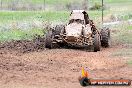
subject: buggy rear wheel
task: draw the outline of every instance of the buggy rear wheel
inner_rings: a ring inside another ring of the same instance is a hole
[[[104,47],[109,47],[110,45],[110,32],[109,28],[105,28],[101,29],[101,46]]]
[[[93,47],[94,51],[95,52],[100,51],[100,47],[101,45],[100,40],[100,36],[97,32],[94,36],[94,40],[93,44],[94,48]]]

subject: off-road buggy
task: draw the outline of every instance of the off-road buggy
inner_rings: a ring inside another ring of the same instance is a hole
[[[86,11],[82,10],[73,10],[70,15],[70,19],[68,24],[66,25],[58,25],[51,30],[48,31],[46,35],[45,42],[45,47],[48,48],[52,49],[53,48],[58,48],[64,46],[73,46],[84,47],[85,49],[89,49],[89,48],[96,52],[96,51],[100,51],[100,47],[102,46],[103,47],[109,47],[110,34],[110,30],[108,28],[104,28],[100,30],[97,29],[94,24],[92,20],[90,20],[88,15]]]

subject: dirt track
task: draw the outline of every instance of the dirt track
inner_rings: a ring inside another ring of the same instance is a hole
[[[89,72],[89,76],[92,78],[105,78],[103,79],[112,78],[126,78],[132,79],[132,68],[126,64],[126,60],[121,57],[111,57],[110,55],[113,51],[117,50],[117,47],[110,48],[106,49],[103,49],[99,52],[87,52],[83,50],[65,49],[55,49],[51,50],[47,49],[32,50],[33,45],[27,47],[27,44],[28,45],[32,44],[28,42],[28,44],[26,43],[24,47],[26,46],[27,48],[19,47],[19,43],[14,44],[14,42],[12,46],[10,43],[10,47],[8,47],[1,45],[0,54],[0,88],[82,88],[78,82],[78,78],[81,74],[81,67],[85,67]],[[89,87],[92,88],[107,88],[105,87]],[[120,88],[131,88],[132,86],[130,87],[117,87]],[[112,88],[118,88],[116,87],[109,87]],[[19,40],[20,44],[22,43]],[[25,50],[30,52],[24,52],[26,51]],[[23,46],[23,45],[24,44],[20,45]],[[119,46],[118,49],[120,49]]]

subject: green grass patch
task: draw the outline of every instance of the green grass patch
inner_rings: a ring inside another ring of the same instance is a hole
[[[126,3],[127,2],[132,3],[132,1],[130,0],[105,0],[105,2],[110,3],[120,3],[118,4],[122,3]]]
[[[118,16],[119,18],[123,20],[127,20],[132,19],[132,13],[130,12],[125,12],[125,15],[123,12],[121,15],[121,12]]]
[[[125,25],[120,25],[116,28],[115,28],[117,32],[118,33],[112,34],[113,41],[114,41],[121,44],[132,44],[132,32],[131,34],[132,30],[132,26],[128,25],[127,25],[123,24]]]
[[[132,49],[124,49],[117,51],[112,54],[112,56],[124,56],[131,57],[132,55]]]
[[[65,22],[69,20],[70,11],[1,11],[0,14],[0,23],[6,23],[14,21],[31,21],[35,19],[38,20],[45,21],[54,22],[52,21],[59,22]],[[101,11],[88,11],[88,13],[90,17],[90,18],[95,19],[99,18],[101,15]],[[104,14],[105,15],[109,13],[108,11],[105,11]]]
[[[113,45],[115,44],[119,45],[123,45],[127,46],[123,48],[113,52],[110,56],[115,57],[124,57],[128,59],[126,63],[128,64],[132,64],[132,59],[131,61],[132,57],[131,59],[132,55],[132,49],[129,47],[132,47],[132,36],[131,31],[132,33],[131,28],[131,27],[132,26],[128,25],[124,24],[126,25],[120,25],[114,29],[117,31],[113,33],[111,33]]]
[[[132,30],[132,25],[131,25],[127,27],[127,30]]]
[[[127,63],[127,64],[132,65],[132,60],[129,60]]]
[[[132,34],[129,32],[124,32],[126,33],[122,33],[118,35],[118,38],[119,42],[128,44],[132,44]]]
[[[58,21],[56,20],[61,21],[66,21],[66,20],[68,17],[69,16],[69,12],[64,11],[58,12],[54,11],[50,12],[52,11],[44,11],[46,12],[40,11],[3,11],[1,12],[0,13],[0,23],[6,23],[14,21],[31,21],[35,19],[37,20],[50,21]]]
[[[34,34],[35,36],[36,34],[41,36],[44,35],[43,30],[41,29],[37,29],[25,30],[13,29],[15,30],[11,30],[0,32],[0,40],[1,42],[5,41],[18,40],[30,40],[34,38]]]

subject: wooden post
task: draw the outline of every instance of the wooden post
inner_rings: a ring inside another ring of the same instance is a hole
[[[102,27],[103,29],[103,24],[104,18],[103,20],[104,13],[103,9],[104,11],[104,1],[102,0]]]
[[[0,3],[1,7],[0,5],[1,9],[2,11],[2,3],[3,5],[2,0],[1,1]]]
[[[83,0],[83,9],[86,10],[88,9],[88,0]]]
[[[45,0],[44,1],[43,9],[45,10],[45,4],[46,6],[45,1]]]

